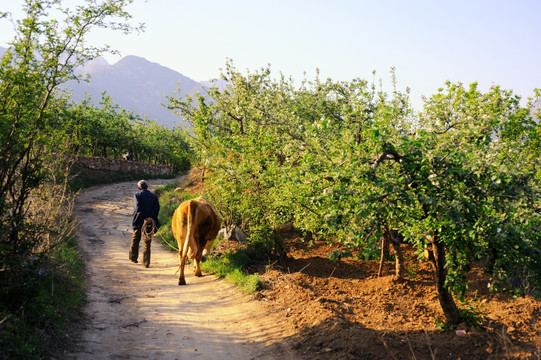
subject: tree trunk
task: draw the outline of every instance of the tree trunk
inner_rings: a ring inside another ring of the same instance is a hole
[[[384,233],[381,240],[381,251],[379,267],[377,276],[380,277],[382,276],[382,272],[385,259],[389,256],[389,248],[387,238],[385,233]]]
[[[445,249],[444,244],[440,241],[439,236],[436,235],[430,238],[433,249],[435,272],[436,287],[438,298],[444,314],[447,324],[452,325],[456,325],[463,321],[452,295],[445,285],[447,273],[447,269],[445,267]]]
[[[389,232],[389,238],[395,252],[395,274],[398,279],[403,279],[404,271],[404,263],[403,256],[401,248],[401,242],[400,237],[397,229],[391,229]]]
[[[380,265],[379,263],[378,277],[381,277],[384,263],[385,259],[389,257],[389,244],[391,244],[394,250],[395,254],[395,274],[398,279],[403,279],[404,269],[404,264],[402,251],[400,246],[401,242],[400,237],[396,229],[386,229],[382,237],[381,246]]]

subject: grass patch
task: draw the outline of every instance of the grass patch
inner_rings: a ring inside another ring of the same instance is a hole
[[[235,251],[227,252],[221,255],[211,257],[205,262],[201,263],[201,267],[203,271],[209,272],[238,286],[243,292],[252,293],[260,289],[262,282],[257,273],[253,274],[246,274],[244,271],[252,261],[246,252],[242,250],[237,250]]]
[[[84,273],[84,264],[78,253],[76,237],[70,237],[58,245],[48,259],[24,266],[18,270],[25,281],[10,286],[2,286],[0,306],[0,359],[40,359],[53,357],[56,348],[67,340],[64,331],[69,323],[79,317],[78,310],[85,298],[85,292],[83,279]],[[4,299],[5,295],[12,299]]]

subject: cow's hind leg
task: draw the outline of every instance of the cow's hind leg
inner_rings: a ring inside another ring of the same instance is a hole
[[[196,261],[196,265],[194,271],[195,276],[197,277],[201,277],[202,276],[202,272],[199,265],[199,261]]]
[[[179,250],[180,262],[180,270],[179,281],[179,285],[186,285],[186,283],[184,273],[185,266],[188,254],[190,250],[190,246],[189,245],[190,239],[188,234],[182,247],[182,251],[180,252]]]
[[[186,283],[184,273],[185,262],[186,258],[185,254],[184,254],[179,251],[179,260],[180,264],[179,273],[180,271],[178,285],[186,285]]]
[[[207,237],[205,246],[203,250],[202,255],[201,261],[204,262],[206,261],[207,257],[210,252],[212,246],[214,242],[215,234],[214,237]]]
[[[200,254],[194,258],[194,274],[196,277],[200,277],[202,276],[201,267],[200,269],[201,254]]]

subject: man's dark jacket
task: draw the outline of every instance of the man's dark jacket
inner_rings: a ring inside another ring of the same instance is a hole
[[[134,194],[134,207],[135,209],[133,214],[132,227],[134,229],[142,227],[143,223],[146,218],[150,217],[155,220],[157,228],[161,225],[158,220],[158,215],[160,208],[159,202],[157,197],[153,193],[146,189]]]

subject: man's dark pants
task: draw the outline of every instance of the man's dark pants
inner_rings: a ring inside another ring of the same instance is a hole
[[[142,263],[144,267],[148,267],[150,263],[151,245],[152,235],[142,235],[141,227],[133,230],[132,240],[129,252],[129,259],[133,262],[137,262],[139,250],[139,244],[142,237],[143,239],[143,261]]]

